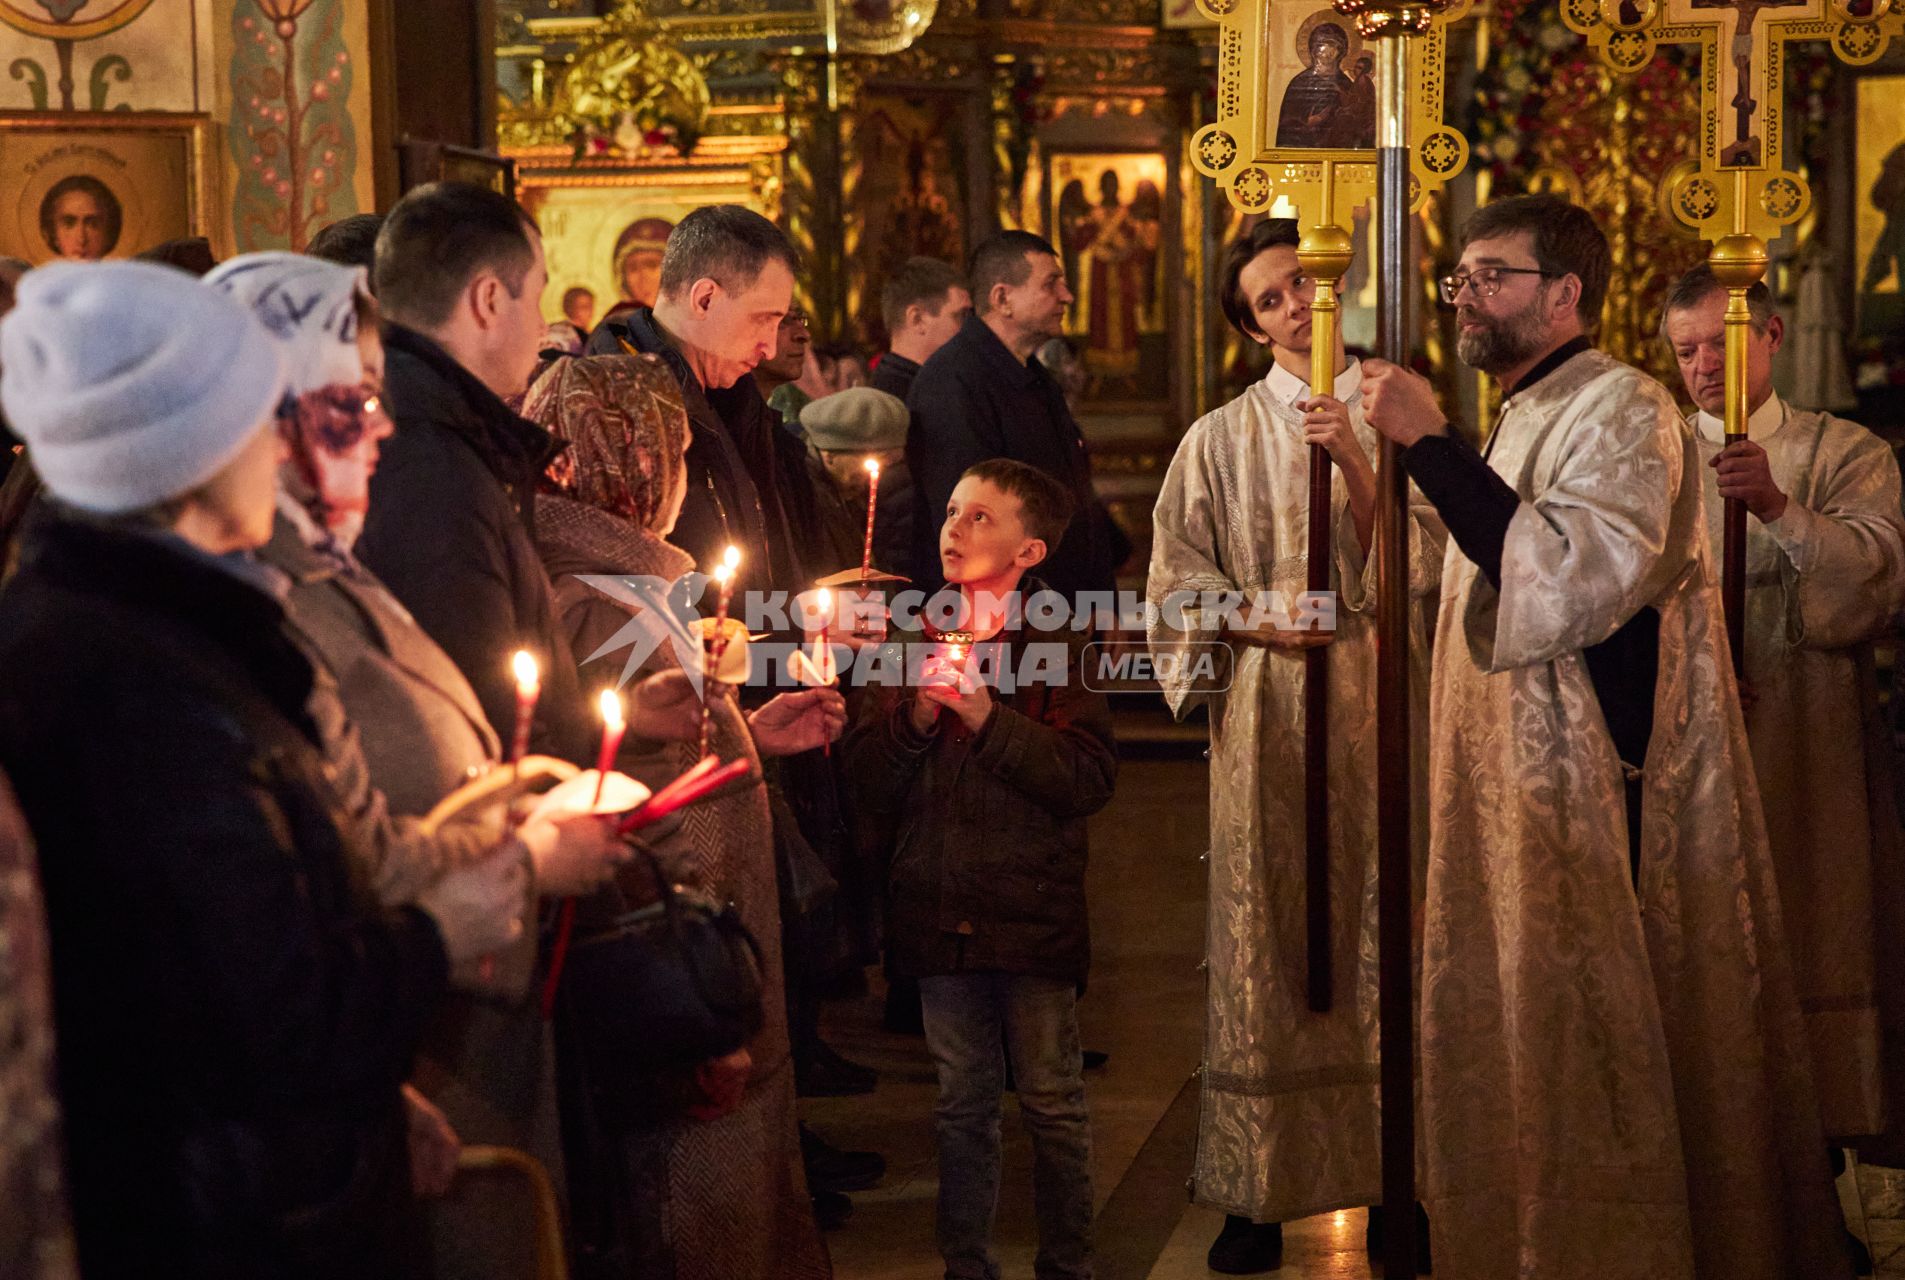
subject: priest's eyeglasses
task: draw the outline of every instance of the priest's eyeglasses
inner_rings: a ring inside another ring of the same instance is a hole
[[[1438,280],[1440,295],[1445,303],[1454,305],[1464,287],[1470,288],[1477,298],[1488,298],[1498,293],[1503,283],[1503,277],[1512,274],[1530,274],[1550,278],[1558,274],[1535,268],[1520,268],[1487,266],[1468,272],[1459,271]]]

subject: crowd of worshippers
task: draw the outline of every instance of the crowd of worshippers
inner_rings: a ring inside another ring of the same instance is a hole
[[[1131,548],[1099,500],[1072,403],[1084,375],[1062,334],[1073,300],[1060,255],[1025,231],[985,238],[962,267],[913,258],[886,282],[880,357],[817,346],[797,302],[802,262],[772,222],[734,205],[697,210],[667,237],[655,304],[594,311],[574,289],[552,325],[540,231],[510,199],[441,183],[323,231],[302,255],[166,246],[157,261],[0,267],[0,404],[17,447],[0,490],[0,1115],[0,1263],[29,1276],[522,1276],[535,1272],[547,1203],[578,1277],[827,1277],[829,1229],[885,1168],[800,1123],[799,1098],[870,1093],[877,1078],[821,1038],[822,1001],[885,969],[889,1028],[922,1035],[938,1078],[936,1244],[951,1278],[995,1277],[1003,1094],[1013,1091],[1032,1145],[1040,1280],[1093,1275],[1092,1145],[1076,1010],[1089,965],[1086,820],[1110,801],[1119,768],[1109,703],[1082,675],[1090,624],[1041,633],[1008,603],[1016,593],[1107,594]],[[1148,636],[1158,667],[1171,710],[1208,713],[1211,751],[1207,1016],[1193,1197],[1227,1215],[1209,1266],[1248,1275],[1280,1266],[1284,1221],[1381,1201],[1375,965],[1375,459],[1386,436],[1409,474],[1420,1110],[1419,1265],[1462,1280],[1843,1277],[1866,1263],[1833,1198],[1835,1159],[1905,1163],[1905,1002],[1903,845],[1872,649],[1905,599],[1905,516],[1892,452],[1863,427],[1784,404],[1770,378],[1784,328],[1763,288],[1750,295],[1748,440],[1722,440],[1725,288],[1699,270],[1669,288],[1660,323],[1695,409],[1592,345],[1612,263],[1590,215],[1553,197],[1514,197],[1478,210],[1440,287],[1464,362],[1499,382],[1502,409],[1479,450],[1410,369],[1331,351],[1332,395],[1312,390],[1311,300],[1293,222],[1260,220],[1227,247],[1218,274],[1223,315],[1271,358],[1269,375],[1189,429],[1163,482],[1150,561]],[[1317,1013],[1305,988],[1305,650],[1328,645],[1332,1001]],[[1331,631],[1236,603],[1306,591],[1310,447],[1332,459]],[[1735,679],[1718,591],[1723,498],[1748,508],[1744,676]],[[901,585],[948,602],[944,615],[885,609]],[[755,596],[799,604],[750,635]],[[973,661],[1057,649],[1057,666]],[[892,680],[859,659],[912,654]]]
[[[881,1155],[837,1147],[799,1121],[799,1098],[872,1093],[877,1076],[821,1039],[821,1002],[887,969],[892,1027],[924,1038],[941,1073],[946,1212],[964,1266],[988,1266],[1006,1062],[1056,1193],[1038,1198],[1064,1275],[1089,1273],[1090,1149],[1075,1006],[1086,973],[1085,820],[1109,801],[1117,768],[1108,703],[1076,677],[1086,635],[1032,636],[1006,605],[1019,588],[1110,591],[1118,556],[1062,386],[1032,355],[1059,335],[1069,299],[1049,244],[1014,232],[980,244],[966,272],[927,258],[903,263],[884,289],[888,347],[869,372],[845,351],[821,363],[795,296],[801,262],[778,227],[743,207],[710,206],[681,219],[666,243],[656,304],[545,324],[546,267],[539,228],[511,199],[470,185],[438,184],[322,230],[305,253],[251,253],[217,264],[201,242],[148,260],[6,268],[0,394],[10,436],[0,500],[0,1000],[9,1037],[0,1055],[0,1272],[38,1276],[526,1276],[535,1272],[550,1203],[573,1274],[586,1277],[822,1277],[832,1273],[823,1237],[885,1173]],[[1058,672],[994,689],[965,658],[1056,642]],[[878,590],[910,581],[950,602],[938,625],[886,613]],[[856,675],[855,653],[924,652],[917,679],[880,684]],[[749,599],[798,599],[786,635],[748,634]],[[833,626],[808,608],[823,587],[865,606]],[[756,655],[785,640],[799,678],[764,679]]]

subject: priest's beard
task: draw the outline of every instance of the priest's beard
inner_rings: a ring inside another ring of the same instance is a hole
[[[1535,313],[1543,301],[1541,289],[1522,311],[1500,318],[1490,317],[1466,308],[1458,311],[1458,322],[1480,325],[1476,330],[1458,332],[1457,355],[1467,365],[1482,372],[1495,374],[1524,362],[1538,354],[1545,339]]]

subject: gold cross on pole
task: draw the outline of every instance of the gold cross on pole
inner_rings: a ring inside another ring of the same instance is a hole
[[[1669,180],[1662,197],[1677,219],[1714,243],[1709,262],[1729,296],[1725,320],[1725,440],[1728,447],[1746,440],[1749,413],[1746,361],[1751,315],[1746,295],[1763,277],[1769,260],[1765,242],[1807,214],[1812,192],[1801,175],[1783,166],[1784,47],[1792,40],[1828,40],[1840,59],[1858,66],[1876,61],[1905,27],[1905,0],[1561,0],[1561,15],[1615,73],[1630,74],[1648,65],[1661,43],[1698,43],[1702,53],[1700,146],[1694,169]],[[1736,677],[1744,671],[1743,633],[1746,513],[1742,501],[1728,499],[1724,525],[1722,592]]]
[[[1696,171],[1677,177],[1665,197],[1676,218],[1711,241],[1733,233],[1776,239],[1781,229],[1805,216],[1811,193],[1802,176],[1783,167],[1784,47],[1793,40],[1829,41],[1840,59],[1858,66],[1876,61],[1905,26],[1900,0],[1561,0],[1561,15],[1568,26],[1584,34],[1608,68],[1627,75],[1646,67],[1661,44],[1698,43],[1702,52],[1700,144]]]

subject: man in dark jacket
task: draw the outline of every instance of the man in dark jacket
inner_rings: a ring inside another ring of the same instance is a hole
[[[907,259],[881,289],[882,317],[888,332],[889,348],[873,372],[869,385],[905,400],[921,367],[957,333],[972,311],[972,299],[963,279],[952,265],[926,256]]]
[[[549,584],[532,537],[535,482],[557,448],[552,436],[510,411],[504,398],[522,394],[536,362],[543,327],[539,307],[547,276],[539,232],[518,205],[493,191],[445,182],[415,189],[392,209],[381,230],[377,254],[377,294],[388,320],[386,390],[397,431],[383,446],[366,522],[355,550],[464,672],[497,733],[508,742],[518,707],[510,656],[525,648],[539,661],[542,681],[530,749],[591,764],[596,734],[570,652],[555,622]]]
[[[1071,601],[1079,592],[1110,592],[1115,568],[1095,495],[1086,443],[1058,385],[1033,355],[1044,342],[1061,334],[1064,315],[1073,301],[1060,259],[1049,243],[1030,233],[1008,230],[981,242],[973,255],[969,277],[975,314],[922,367],[907,398],[915,417],[908,445],[908,462],[918,498],[912,564],[903,570],[923,588],[938,586],[938,536],[952,489],[969,466],[986,459],[1003,457],[1029,463],[1060,481],[1072,494],[1077,508],[1068,529],[1040,570],[1045,583]]]
[[[671,231],[664,252],[656,304],[604,322],[590,342],[592,354],[631,352],[659,355],[680,383],[691,424],[688,495],[670,541],[690,554],[704,571],[711,569],[728,545],[740,547],[743,557],[738,589],[798,592],[837,566],[808,564],[810,550],[820,544],[821,517],[801,443],[780,427],[780,414],[767,405],[750,373],[777,350],[781,320],[791,308],[797,258],[785,235],[763,216],[739,206],[721,205],[694,210]]]
[[[955,335],[972,312],[972,301],[964,280],[952,265],[930,257],[909,258],[882,289],[882,313],[889,337],[889,350],[879,359],[869,385],[906,402],[919,368]],[[917,500],[913,478],[902,463],[883,474],[878,504],[874,563],[897,573],[912,562]]]
[[[368,854],[354,848],[307,709],[315,672],[288,636],[273,577],[249,557],[271,533],[279,441],[274,416],[285,389],[277,346],[241,305],[163,267],[122,262],[36,271],[0,336],[0,396],[32,448],[48,494],[0,606],[0,758],[42,849],[74,1225],[87,1277],[408,1275],[403,1240],[409,1185],[400,1086],[451,962],[470,961],[517,936],[524,872],[510,857],[451,873],[396,911],[380,910],[351,872]]]

